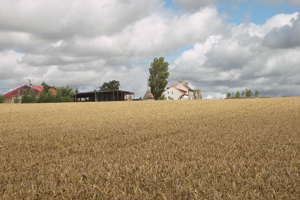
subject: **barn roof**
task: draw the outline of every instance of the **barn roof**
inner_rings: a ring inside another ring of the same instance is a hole
[[[29,89],[30,85],[24,85],[22,86],[17,88],[5,94],[4,95],[4,96],[8,96],[15,93],[16,91],[27,87],[28,87]],[[42,86],[38,86],[32,85],[32,88],[38,91],[39,92],[40,92],[45,88]],[[56,95],[56,90],[55,90],[51,88],[50,89],[50,90],[52,94],[52,95]]]

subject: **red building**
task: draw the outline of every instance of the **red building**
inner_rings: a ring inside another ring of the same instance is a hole
[[[12,91],[5,94],[4,95],[6,99],[6,102],[12,102],[14,96],[15,97],[21,97],[24,91],[27,91],[29,95],[32,90],[33,90],[37,96],[39,96],[41,92],[44,88],[43,86],[36,86],[32,85],[30,88],[30,85],[26,85],[22,86]],[[51,93],[54,95],[56,95],[56,91],[54,89],[50,88]]]

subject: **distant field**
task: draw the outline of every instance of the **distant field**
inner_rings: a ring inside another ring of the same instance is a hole
[[[290,98],[213,100],[137,102],[31,104],[21,105],[0,104],[0,199],[85,199],[210,199],[300,199],[300,97]]]

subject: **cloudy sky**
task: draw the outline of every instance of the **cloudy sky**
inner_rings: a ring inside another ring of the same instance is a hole
[[[155,57],[164,57],[169,64],[169,85],[175,84],[181,78],[189,82],[190,88],[201,89],[204,98],[220,98],[227,92],[233,92],[247,88],[260,91],[260,96],[300,96],[300,0],[139,0],[0,0],[0,95],[28,83],[27,79],[34,79],[33,84],[40,85],[44,80],[48,85],[63,86],[67,85],[82,92],[97,89],[105,82],[112,80],[119,80],[121,85],[120,89],[135,92],[135,97],[142,97],[146,91],[146,80],[149,73],[149,66]]]

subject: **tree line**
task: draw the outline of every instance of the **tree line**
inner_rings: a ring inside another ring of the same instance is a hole
[[[251,89],[246,89],[242,91],[243,92],[238,91],[235,93],[231,92],[233,93],[228,92],[226,93],[226,97],[228,98],[232,98],[230,97],[234,98],[245,97],[243,96],[248,97],[258,97],[259,93],[259,91],[257,90],[254,92],[253,93]]]
[[[60,102],[74,102],[74,96],[78,91],[79,90],[74,90],[67,85],[66,87],[60,87],[50,86],[44,82],[41,84],[44,88],[38,97],[34,89],[31,90],[29,94],[27,90],[24,90],[21,99],[17,98],[14,99],[14,103],[41,103]],[[56,91],[56,95],[54,95],[50,89],[52,89]]]

